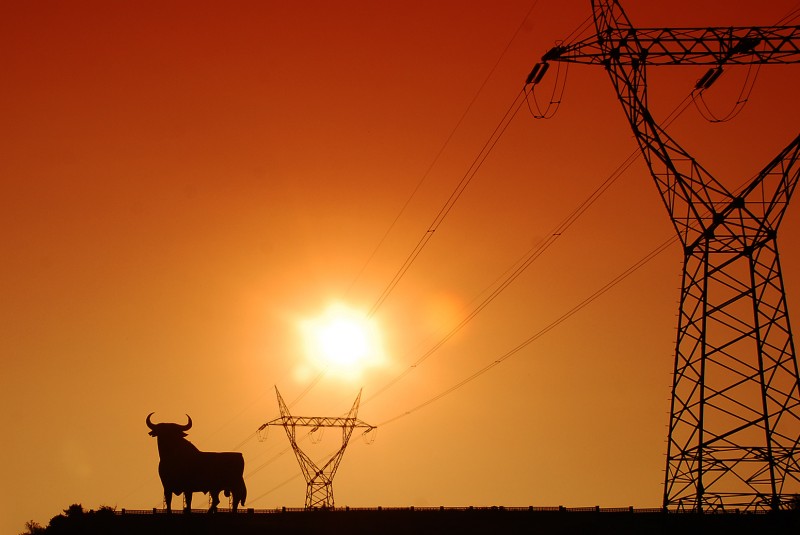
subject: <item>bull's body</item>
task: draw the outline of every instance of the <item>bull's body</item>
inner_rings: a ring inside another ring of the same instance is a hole
[[[232,506],[234,511],[245,502],[246,488],[243,477],[244,461],[242,454],[237,452],[203,452],[186,439],[186,432],[191,426],[191,418],[186,426],[170,423],[152,424],[148,415],[147,423],[151,430],[150,435],[157,437],[160,460],[158,472],[162,482],[167,510],[171,511],[172,495],[184,494],[187,510],[191,509],[192,493],[197,492],[210,493],[212,503],[209,512],[215,511],[219,502],[219,492],[224,492],[226,496],[233,495]]]

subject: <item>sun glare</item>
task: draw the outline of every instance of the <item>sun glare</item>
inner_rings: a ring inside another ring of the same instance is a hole
[[[358,378],[367,368],[379,365],[383,358],[379,333],[376,323],[365,315],[342,304],[336,304],[330,306],[323,314],[313,319],[302,322],[301,327],[308,357],[317,367],[324,368],[332,373],[350,378]]]

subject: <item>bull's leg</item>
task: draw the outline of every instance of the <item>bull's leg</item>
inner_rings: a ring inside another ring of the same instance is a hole
[[[164,498],[167,512],[171,514],[172,493],[171,491],[165,488],[164,491]]]
[[[233,512],[237,512],[239,504],[244,505],[246,497],[246,489],[243,479],[238,483],[240,484],[235,485],[232,491],[232,508]]]
[[[208,512],[213,513],[217,511],[217,507],[220,502],[219,495],[219,490],[213,490],[209,492],[211,500],[211,505]]]
[[[190,513],[191,511],[191,505],[193,493],[191,491],[185,490],[184,493],[185,509],[184,509],[186,513]]]

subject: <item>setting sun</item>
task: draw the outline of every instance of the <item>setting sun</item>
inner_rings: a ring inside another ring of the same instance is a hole
[[[313,319],[302,322],[301,329],[308,357],[316,365],[336,374],[350,378],[358,377],[368,368],[378,365],[382,359],[382,352],[379,331],[375,322],[363,313],[340,304],[330,306],[323,314]]]

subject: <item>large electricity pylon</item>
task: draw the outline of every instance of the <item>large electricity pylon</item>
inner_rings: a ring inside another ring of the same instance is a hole
[[[607,70],[632,130],[682,244],[684,257],[663,500],[664,508],[699,511],[720,509],[773,510],[787,507],[800,486],[800,385],[777,247],[777,231],[800,174],[800,136],[796,137],[739,192],[730,191],[707,171],[658,124],[647,107],[646,65],[708,65],[711,69],[697,82],[695,93],[710,87],[727,64],[783,64],[800,62],[800,26],[703,28],[634,28],[616,0],[592,0],[596,34],[586,39],[550,49],[530,74],[527,84],[537,84],[551,61],[602,65]]]
[[[321,508],[326,509],[333,509],[335,505],[332,485],[334,477],[351,436],[355,428],[364,428],[366,433],[372,431],[376,428],[356,418],[360,402],[361,390],[346,417],[308,417],[292,416],[276,386],[276,393],[281,416],[262,425],[259,432],[269,426],[282,426],[287,435],[307,484],[305,503],[305,509]],[[321,468],[298,446],[296,434],[297,427],[310,428],[312,433],[321,431],[325,428],[333,427],[342,429],[342,441],[341,446]]]

